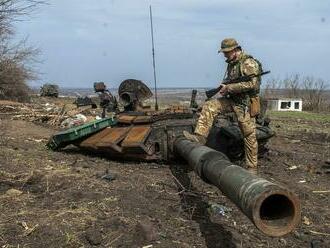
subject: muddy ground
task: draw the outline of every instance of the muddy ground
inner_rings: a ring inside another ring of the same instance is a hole
[[[255,228],[247,218],[218,189],[203,182],[192,172],[187,172],[182,162],[172,165],[152,163],[139,163],[114,161],[82,153],[72,146],[60,152],[54,152],[46,149],[45,145],[48,139],[56,130],[50,126],[19,120],[11,120],[10,115],[1,116],[0,131],[0,247],[7,247],[210,247],[330,247],[330,184],[329,177],[330,149],[329,122],[291,118],[274,118],[272,125],[278,135],[272,139],[269,145],[270,150],[268,155],[260,159],[260,175],[269,180],[278,182],[288,187],[299,195],[302,205],[302,218],[300,226],[292,233],[280,238],[267,237]]]

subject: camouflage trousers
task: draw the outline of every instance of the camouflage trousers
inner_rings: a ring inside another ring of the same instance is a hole
[[[255,118],[251,118],[249,112],[241,106],[236,105],[231,99],[225,98],[219,98],[207,101],[203,106],[202,111],[196,125],[195,132],[197,134],[207,137],[211,128],[213,124],[214,119],[219,113],[223,113],[234,112],[237,116],[239,127],[242,133],[244,138],[245,160],[247,167],[257,168],[257,164],[258,146],[256,136],[256,129]]]

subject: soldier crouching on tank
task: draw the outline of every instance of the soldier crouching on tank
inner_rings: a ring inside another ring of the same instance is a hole
[[[239,127],[244,137],[245,161],[245,165],[249,171],[255,174],[257,173],[257,164],[258,146],[256,136],[256,124],[255,117],[259,114],[260,108],[259,95],[258,97],[261,79],[260,77],[255,77],[248,81],[222,85],[220,93],[223,97],[207,101],[203,107],[193,135],[185,131],[184,135],[187,139],[204,144],[206,143],[209,132],[213,124],[214,118],[219,114],[230,112],[234,112],[238,120]],[[225,79],[230,80],[247,75],[256,75],[262,73],[262,67],[260,62],[251,56],[244,53],[235,39],[228,38],[221,41],[221,48],[218,53],[222,52],[228,64],[225,76]]]
[[[102,108],[102,112],[101,117],[104,118],[106,117],[106,112],[117,112],[118,110],[118,104],[116,98],[111,94],[109,90],[108,91],[104,82],[95,82],[94,85],[94,89],[96,93],[98,93],[100,101],[100,107]]]

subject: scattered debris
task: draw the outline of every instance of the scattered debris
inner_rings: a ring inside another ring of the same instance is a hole
[[[29,227],[25,221],[24,220],[21,224],[25,230],[24,236],[26,236],[24,237],[28,236],[33,232],[34,232],[39,225],[40,224],[37,224],[31,228]]]
[[[25,231],[24,236],[28,236],[34,232],[39,225],[40,224],[37,224],[31,228],[28,228],[28,230],[26,230],[26,233]]]
[[[279,240],[281,244],[283,244],[284,247],[288,246],[287,245],[287,241],[283,238],[279,238],[281,239]]]
[[[19,195],[23,194],[23,192],[19,190],[15,189],[10,189],[6,191],[6,194],[9,196],[16,197],[17,196],[21,196]]]
[[[212,212],[223,216],[226,216],[227,213],[232,211],[232,209],[219,204],[213,203],[214,204],[210,204],[210,208]]]
[[[86,123],[87,119],[87,117],[85,115],[81,114],[77,114],[72,118],[68,118],[63,121],[60,125],[60,127],[64,129],[69,128],[76,126],[82,125],[82,124]]]
[[[294,170],[298,168],[298,167],[294,165],[294,166],[289,167],[288,169],[290,170]]]
[[[325,193],[330,193],[330,190],[322,190],[318,191],[311,191],[314,193],[322,193],[320,194]]]
[[[28,138],[27,141],[34,141],[32,142],[40,143],[46,140],[47,139],[40,139]]]
[[[0,101],[0,115],[9,115],[14,120],[26,120],[28,121],[47,124],[51,126],[59,127],[63,122],[69,118],[76,120],[78,120],[82,123],[89,121],[94,120],[98,113],[92,110],[92,106],[83,106],[78,108],[74,106],[75,105],[70,106],[66,104],[57,105],[52,103],[39,104],[35,103],[19,103],[8,101]]]
[[[25,230],[28,230],[29,228],[26,222],[22,221],[24,222],[21,223]]]
[[[303,223],[308,226],[312,224],[312,223],[308,217],[304,216],[303,219]]]
[[[330,236],[330,233],[324,233],[311,230],[310,229],[310,233],[317,235],[319,235]]]
[[[101,178],[101,179],[109,181],[109,182],[114,180],[118,177],[117,176],[116,174],[111,174],[107,172],[107,174],[103,175]]]

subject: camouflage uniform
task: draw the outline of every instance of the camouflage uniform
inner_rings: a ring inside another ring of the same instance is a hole
[[[195,133],[204,137],[207,137],[212,126],[215,117],[220,113],[234,112],[237,117],[239,126],[244,138],[245,154],[246,166],[250,168],[257,168],[257,162],[258,146],[256,138],[256,129],[255,118],[250,116],[249,110],[251,97],[255,97],[259,92],[260,78],[255,77],[250,81],[231,84],[227,85],[229,94],[229,97],[224,97],[207,101],[204,105],[196,126]],[[242,51],[234,61],[226,61],[228,65],[226,73],[226,79],[234,79],[244,75],[259,74],[261,71],[261,64],[252,57],[243,52]]]

